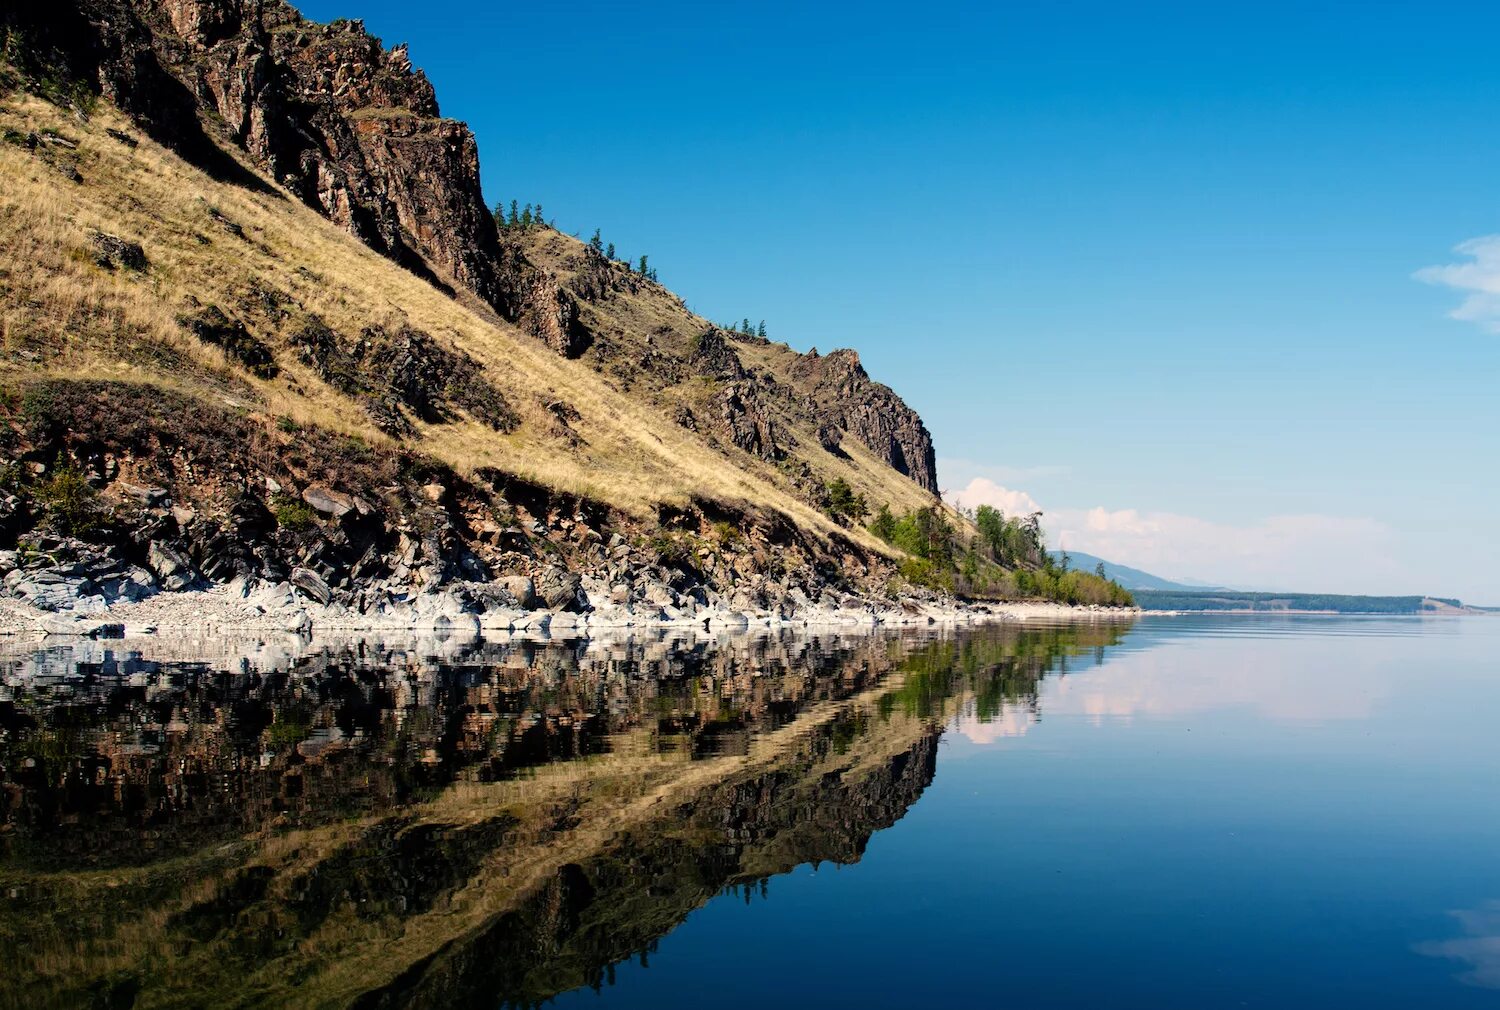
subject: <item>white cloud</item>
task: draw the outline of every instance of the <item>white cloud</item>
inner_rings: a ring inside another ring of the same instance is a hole
[[[1232,586],[1316,592],[1409,592],[1391,555],[1392,535],[1387,525],[1370,518],[1306,514],[1278,515],[1243,524],[1224,523],[1176,513],[1104,508],[1047,510],[1025,493],[977,476],[964,488],[948,495],[950,502],[970,509],[986,503],[1014,516],[1040,510],[1051,547],[1087,553],[1168,578],[1188,578]]]
[[[1467,294],[1460,305],[1448,314],[1451,318],[1477,324],[1488,332],[1500,333],[1500,235],[1490,235],[1469,240],[1454,248],[1456,253],[1470,258],[1470,262],[1428,267],[1416,272],[1415,278],[1426,283],[1448,287]]]
[[[1037,722],[1036,712],[1024,705],[1006,704],[997,715],[982,720],[972,708],[961,713],[954,723],[953,729],[972,743],[982,746],[988,746],[1000,740],[1024,736]]]
[[[1034,499],[1024,491],[1011,490],[986,477],[974,477],[963,489],[949,493],[947,497],[951,503],[960,507],[973,509],[981,505],[989,505],[999,509],[1008,516],[1025,515],[1042,510]]]

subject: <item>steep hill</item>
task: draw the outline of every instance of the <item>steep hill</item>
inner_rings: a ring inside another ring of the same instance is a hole
[[[21,549],[0,559],[11,593],[48,606],[251,576],[292,582],[302,594],[368,611],[454,582],[477,587],[511,575],[510,603],[533,592],[556,609],[585,608],[604,600],[688,610],[716,598],[772,609],[885,586],[897,551],[825,509],[832,482],[899,512],[933,505],[937,486],[932,441],[920,418],[846,351],[809,354],[717,329],[656,282],[547,227],[497,230],[480,194],[476,145],[464,124],[441,118],[432,88],[399,47],[387,51],[356,22],[315,25],[275,0],[69,0],[0,11],[5,63],[0,66],[0,329],[4,467],[0,538]]]

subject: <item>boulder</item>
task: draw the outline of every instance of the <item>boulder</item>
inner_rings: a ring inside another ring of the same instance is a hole
[[[132,484],[121,480],[116,485],[123,493],[145,507],[152,508],[168,504],[169,493],[165,489],[157,487],[144,487]]]
[[[319,575],[310,569],[299,566],[292,571],[291,582],[296,589],[315,602],[325,605],[329,603],[332,597],[332,592],[326,581]]]
[[[507,592],[514,601],[515,605],[523,609],[534,609],[537,604],[537,597],[532,579],[526,576],[515,575],[505,576],[495,580],[495,584]]]
[[[163,588],[169,591],[181,591],[192,587],[197,581],[197,575],[185,554],[170,544],[157,540],[149,543],[147,560],[148,566]]]
[[[95,583],[76,566],[71,564],[53,566],[36,570],[13,569],[4,579],[4,586],[9,594],[42,610],[55,611],[73,608],[82,598],[98,595],[99,591]]]
[[[536,593],[550,610],[577,612],[587,608],[587,599],[582,589],[582,580],[578,574],[556,566],[552,566],[545,570],[536,581]]]
[[[313,485],[304,490],[301,496],[303,501],[316,512],[337,520],[355,509],[355,502],[351,497],[319,485]]]
[[[116,235],[95,231],[91,237],[94,248],[94,260],[96,264],[107,269],[112,269],[118,266],[131,271],[143,271],[149,266],[142,245],[124,239]]]

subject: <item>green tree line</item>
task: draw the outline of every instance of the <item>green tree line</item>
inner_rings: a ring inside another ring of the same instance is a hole
[[[1039,512],[1011,517],[988,505],[959,515],[972,523],[972,534],[968,525],[955,521],[947,510],[935,503],[897,515],[886,504],[878,507],[868,527],[875,536],[909,555],[900,568],[901,576],[912,583],[977,599],[1042,599],[1070,604],[1128,606],[1135,602],[1130,592],[1098,572],[1069,571],[1066,558],[1055,561],[1047,551]]]

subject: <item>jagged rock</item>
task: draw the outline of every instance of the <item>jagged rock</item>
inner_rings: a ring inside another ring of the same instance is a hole
[[[579,611],[587,608],[587,598],[583,591],[581,578],[578,574],[555,566],[546,569],[536,581],[536,592],[549,609],[565,611]]]
[[[158,587],[150,572],[136,566],[123,564],[115,571],[96,574],[94,578],[105,601],[112,604],[118,600],[137,601],[153,595],[158,591]]]
[[[870,379],[854,350],[836,350],[823,357],[813,350],[799,358],[791,371],[794,382],[806,389],[810,408],[819,426],[819,437],[825,446],[838,443],[831,431],[823,431],[831,425],[856,438],[882,460],[930,492],[937,493],[935,453],[931,436],[918,415],[887,387]]]
[[[336,520],[341,519],[356,508],[352,497],[319,485],[313,485],[303,491],[301,497],[306,504],[319,513]]]
[[[115,484],[121,491],[141,505],[148,508],[153,508],[165,505],[169,500],[169,494],[167,490],[159,487],[144,487],[121,481]]]
[[[215,145],[204,131],[204,111],[273,178],[307,204],[386,257],[445,287],[444,274],[567,355],[579,354],[589,341],[571,298],[511,244],[503,247],[480,188],[477,143],[466,124],[441,117],[432,86],[401,45],[389,51],[356,20],[322,25],[307,20],[283,0],[245,3],[240,0],[75,0],[60,5],[23,3],[7,21],[19,32],[20,46],[62,54],[73,74],[93,79],[102,94],[133,118],[146,133],[209,172],[257,188],[266,188]],[[57,165],[77,177],[71,162]]]
[[[280,371],[270,347],[251,334],[241,321],[229,318],[218,306],[208,305],[181,319],[182,324],[200,340],[219,347],[230,357],[242,364],[260,378],[269,379],[276,377]]]
[[[82,598],[98,594],[98,587],[75,565],[67,564],[32,570],[15,569],[4,578],[5,589],[11,595],[43,610],[54,611],[71,608]]]
[[[692,358],[693,365],[703,375],[728,381],[747,379],[747,372],[736,354],[729,346],[723,331],[716,327],[711,327],[697,338]]]
[[[525,330],[540,339],[552,349],[566,358],[576,358],[591,346],[594,337],[580,320],[576,303],[571,296],[559,286],[557,278],[532,266],[516,248],[507,246],[503,276],[511,293],[508,315]]]
[[[328,604],[332,598],[332,592],[326,581],[315,572],[307,568],[298,567],[293,570],[290,583],[310,599],[320,604]]]
[[[646,602],[662,607],[676,605],[678,598],[677,594],[665,585],[658,583],[653,583],[646,586],[641,596]]]
[[[757,389],[751,384],[728,384],[718,396],[719,415],[717,429],[722,432],[732,444],[749,454],[772,461],[785,457],[784,448],[778,443],[778,432],[773,415],[762,406]]]
[[[133,271],[144,271],[148,265],[144,250],[140,244],[126,240],[118,236],[102,232],[94,232],[91,237],[94,248],[94,263],[109,270],[118,267]]]
[[[163,588],[170,591],[177,591],[190,588],[197,582],[197,575],[187,557],[173,546],[161,541],[151,541],[148,550],[148,566]]]

